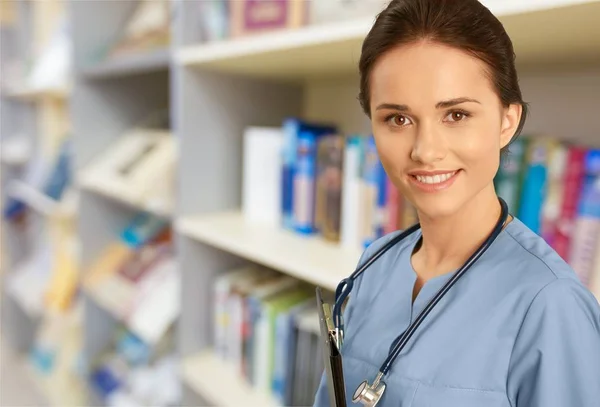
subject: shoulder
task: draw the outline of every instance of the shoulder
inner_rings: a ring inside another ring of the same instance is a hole
[[[531,282],[542,286],[552,282],[557,279],[567,279],[576,284],[580,281],[571,266],[557,254],[553,248],[542,238],[531,230],[516,217],[508,226],[505,230],[507,239],[505,240],[506,244],[503,250],[505,264],[520,275],[523,283]]]

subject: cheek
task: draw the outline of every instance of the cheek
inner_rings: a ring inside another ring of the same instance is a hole
[[[454,149],[465,164],[468,170],[475,171],[477,176],[488,178],[494,175],[499,164],[500,148],[500,131],[498,127],[488,122],[482,122],[479,126],[473,127],[460,143],[456,143]]]

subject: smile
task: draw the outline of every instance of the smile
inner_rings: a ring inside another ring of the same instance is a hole
[[[429,184],[439,184],[444,182],[448,180],[455,175],[457,171],[454,171],[454,172],[443,174],[431,176],[427,176],[417,175],[415,176],[418,181],[422,183]]]
[[[457,177],[460,172],[459,170],[445,173],[438,173],[429,175],[419,174],[414,174],[409,177],[413,185],[425,192],[437,192],[449,188],[453,184]]]

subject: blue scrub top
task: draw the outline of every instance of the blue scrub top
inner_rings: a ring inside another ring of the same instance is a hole
[[[490,248],[441,300],[418,329],[384,378],[387,388],[378,407],[600,407],[600,307],[597,300],[579,281],[572,269],[539,237],[515,218],[504,230]],[[426,304],[450,277],[451,273],[428,280],[412,304],[412,293],[416,275],[411,265],[410,256],[421,235],[419,230],[383,255],[356,281],[344,314],[346,327],[343,355],[347,404],[353,407],[352,394],[364,379],[372,383],[395,338],[405,330]],[[313,406],[321,407],[330,406],[324,375]],[[395,232],[378,240],[367,249],[360,260],[365,260],[399,232]]]

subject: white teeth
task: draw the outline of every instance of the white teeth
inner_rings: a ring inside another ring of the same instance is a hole
[[[444,174],[432,176],[423,176],[417,175],[416,177],[419,182],[427,184],[438,184],[446,181],[452,177],[456,172],[455,172]]]

